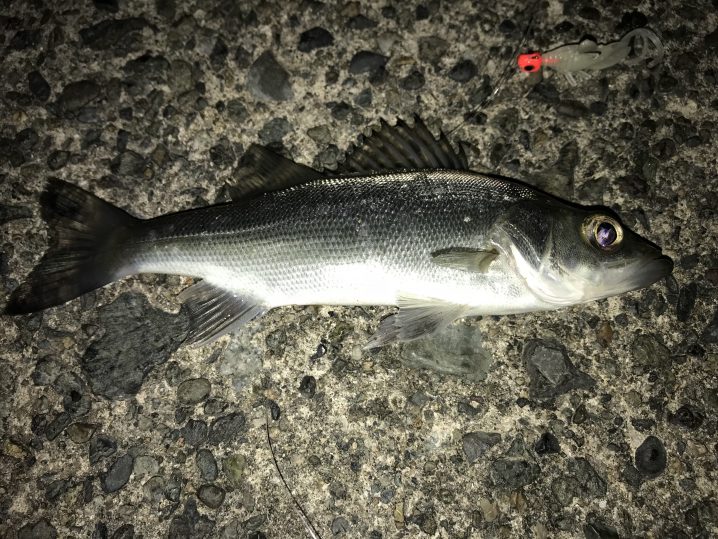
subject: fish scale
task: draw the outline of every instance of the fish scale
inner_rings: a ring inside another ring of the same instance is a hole
[[[482,296],[486,306],[498,303],[491,297],[502,291],[501,302],[506,303],[505,287],[488,277],[442,267],[432,263],[430,253],[460,245],[481,249],[488,245],[488,234],[497,216],[520,198],[536,198],[537,192],[509,181],[499,182],[481,175],[454,171],[430,171],[320,180],[275,193],[270,193],[245,203],[217,206],[164,216],[148,221],[137,241],[127,245],[123,257],[132,260],[132,273],[154,272],[183,274],[205,279],[239,293],[249,294],[271,307],[292,304],[318,304],[393,305],[401,292],[432,291],[432,298],[448,300],[469,293]],[[362,269],[373,271],[373,275],[357,275]],[[523,310],[528,306],[521,304],[513,308]]]

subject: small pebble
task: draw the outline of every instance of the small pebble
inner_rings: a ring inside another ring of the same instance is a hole
[[[666,367],[670,361],[670,350],[663,344],[662,344],[657,336],[653,334],[639,334],[634,340],[631,349],[633,356],[634,364],[640,367],[645,371],[655,368],[661,369]]]
[[[534,449],[539,455],[560,453],[560,444],[556,436],[549,432],[545,432],[534,444]]]
[[[335,518],[334,519],[331,524],[331,528],[333,535],[338,537],[348,533],[350,529],[350,525],[346,518],[340,516]]]
[[[571,420],[572,424],[581,424],[585,422],[588,418],[588,414],[585,405],[581,404],[576,409],[572,415]]]
[[[456,82],[463,83],[467,82],[476,76],[478,72],[478,70],[475,64],[472,60],[462,60],[453,66],[448,73],[448,77]]]
[[[373,73],[384,68],[388,60],[388,57],[369,51],[360,51],[355,54],[350,61],[349,70],[351,74],[355,74]]]
[[[156,458],[149,455],[140,455],[135,458],[134,467],[133,469],[136,476],[140,478],[152,476],[159,472],[159,464]]]
[[[218,473],[218,469],[216,461],[211,451],[203,448],[198,451],[195,458],[197,467],[203,481],[211,482],[216,480]]]
[[[100,460],[109,456],[115,453],[117,446],[116,442],[112,439],[103,435],[99,435],[92,438],[89,447],[89,460],[91,465],[96,464]]]
[[[93,3],[98,10],[102,10],[107,11],[111,13],[117,13],[119,7],[118,0],[93,0]]]
[[[468,462],[473,463],[485,456],[489,449],[501,441],[501,435],[498,433],[484,432],[471,432],[463,435],[462,440],[462,445],[464,453]]]
[[[601,346],[606,347],[610,344],[613,338],[613,329],[611,323],[608,321],[604,321],[599,324],[596,330],[596,336],[597,340]]]
[[[492,483],[498,488],[504,490],[514,490],[530,484],[537,480],[540,474],[540,469],[538,465],[525,459],[507,458],[499,458],[490,464],[489,473]]]
[[[39,71],[31,71],[28,75],[28,84],[30,92],[40,101],[47,101],[51,93],[51,87]]]
[[[205,401],[209,396],[211,389],[211,384],[206,378],[196,378],[182,382],[177,389],[177,397],[179,402],[186,405],[194,405]]]
[[[242,455],[233,455],[224,458],[222,461],[222,471],[232,485],[238,488],[242,485],[242,481],[244,477],[247,466],[246,458]]]
[[[66,165],[70,157],[70,153],[66,151],[60,150],[56,150],[51,153],[48,157],[47,162],[48,168],[53,171],[59,170]]]
[[[361,14],[351,17],[347,22],[346,27],[350,29],[358,30],[362,30],[376,27],[377,26],[376,22],[372,20]]]
[[[134,458],[129,454],[125,454],[115,461],[101,478],[101,485],[104,492],[109,493],[117,491],[126,485],[133,470],[134,464]]]
[[[166,488],[166,483],[163,477],[159,476],[153,476],[146,481],[143,486],[143,492],[145,499],[151,503],[160,503],[165,497],[164,493]]]
[[[97,428],[97,425],[86,423],[74,423],[67,427],[66,432],[72,441],[78,444],[82,444],[88,442]]]
[[[184,442],[191,447],[197,447],[206,441],[208,430],[207,423],[201,420],[190,419],[180,430],[181,435],[184,439]]]
[[[405,78],[400,79],[399,84],[402,89],[412,91],[417,90],[423,87],[425,83],[425,78],[422,72],[414,68]]]
[[[220,38],[216,40],[210,55],[210,61],[214,69],[221,69],[225,62],[228,55],[229,51],[225,42]]]
[[[47,519],[43,518],[33,523],[26,524],[18,530],[17,539],[54,539],[58,537],[56,529],[54,527]]]
[[[578,14],[581,18],[588,19],[586,20],[596,21],[600,20],[601,16],[600,11],[596,8],[592,6],[584,6],[579,9]]]
[[[313,376],[309,375],[305,375],[302,379],[300,383],[299,390],[302,394],[308,397],[313,397],[316,391],[317,384],[316,380]]]
[[[429,10],[427,6],[423,4],[419,4],[415,9],[415,16],[417,21],[425,20],[429,18],[430,14]]]
[[[575,389],[582,389],[589,388],[595,385],[595,381],[589,376],[576,368],[569,359],[567,349],[562,345],[553,341],[537,340],[531,340],[524,346],[523,357],[530,379],[530,397],[535,398],[551,398]]]
[[[316,351],[315,352],[310,358],[310,360],[315,361],[319,359],[325,355],[327,351],[327,347],[324,343],[320,343],[317,347]]]
[[[677,425],[690,430],[696,430],[702,425],[705,418],[705,414],[702,411],[695,407],[690,405],[684,405],[679,408],[674,413],[669,416],[669,420],[671,424]]]
[[[72,419],[72,415],[67,412],[62,412],[55,417],[47,426],[45,430],[45,435],[48,441],[52,441],[71,423]]]
[[[665,161],[669,159],[675,155],[676,151],[676,145],[673,140],[668,138],[664,138],[652,147],[652,152],[655,157],[661,161]]]
[[[197,492],[197,497],[208,507],[215,509],[221,506],[225,498],[225,492],[222,488],[212,484],[207,484],[200,486]]]
[[[687,285],[680,288],[677,305],[676,306],[676,316],[679,321],[684,322],[688,321],[690,317],[696,302],[698,294],[697,283],[692,282]]]
[[[327,30],[321,27],[315,27],[301,33],[299,41],[298,48],[301,52],[307,53],[317,49],[330,46],[334,43],[333,35]]]
[[[211,426],[208,438],[209,443],[214,444],[218,444],[224,442],[228,443],[236,441],[240,434],[246,430],[246,418],[242,412],[235,412],[218,418],[214,420]]]
[[[279,406],[275,401],[271,400],[269,402],[269,406],[272,419],[272,420],[276,421],[280,419],[281,414],[281,410]]]
[[[666,469],[667,456],[664,446],[660,439],[654,436],[649,436],[644,441],[636,450],[635,455],[635,465],[639,472],[645,477],[651,479],[660,475]]]
[[[293,89],[289,74],[286,70],[277,60],[271,51],[264,51],[254,62],[249,69],[247,76],[247,87],[254,96],[265,101],[285,101],[293,98]]]
[[[443,58],[449,47],[449,43],[441,37],[435,36],[425,36],[419,38],[419,59],[423,62],[431,64],[438,64]]]
[[[714,314],[711,320],[708,324],[704,329],[702,335],[701,334],[702,341],[708,344],[714,344],[718,343],[718,308],[714,313]]]

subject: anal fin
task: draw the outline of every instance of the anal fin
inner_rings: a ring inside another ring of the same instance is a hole
[[[465,315],[469,311],[467,306],[435,299],[418,297],[410,295],[405,295],[399,298],[399,311],[395,314],[389,316],[382,320],[378,329],[364,348],[368,350],[379,348],[391,342],[398,341],[411,341],[430,334],[446,326],[455,320]]]
[[[185,343],[202,346],[209,343],[262,315],[268,308],[252,298],[222,288],[203,280],[183,290],[179,296],[190,313],[190,325]]]

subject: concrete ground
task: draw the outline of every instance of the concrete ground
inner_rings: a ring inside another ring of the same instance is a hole
[[[361,131],[379,119],[420,115],[435,132],[442,128],[467,148],[473,168],[516,177],[579,203],[610,205],[635,230],[663,247],[676,263],[673,276],[644,290],[559,311],[458,322],[445,335],[368,355],[360,349],[389,308],[294,307],[276,310],[236,335],[202,348],[181,347],[186,321],[176,296],[191,281],[173,275],[129,278],[37,315],[0,318],[0,535],[4,537],[207,537],[276,538],[309,536],[273,462],[266,422],[280,471],[321,537],[709,537],[718,535],[717,464],[718,221],[716,216],[718,89],[718,6],[717,2],[538,2],[388,2],[111,0],[44,2],[8,0],[0,8],[0,303],[24,279],[47,245],[47,229],[39,217],[38,196],[49,177],[68,179],[143,218],[225,200],[244,149],[259,141],[302,163],[331,168]],[[591,35],[601,42],[614,41],[633,28],[648,26],[661,36],[666,55],[657,66],[619,64],[572,83],[557,73],[526,77],[512,67],[494,100],[479,107],[496,88],[532,14],[534,20],[525,48],[541,51]]]

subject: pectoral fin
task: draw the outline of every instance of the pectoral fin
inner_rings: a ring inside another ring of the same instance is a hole
[[[258,301],[250,297],[246,297],[204,281],[201,281],[183,290],[179,297],[183,301],[190,314],[190,325],[187,338],[185,342],[189,344],[202,345],[209,344],[223,335],[232,331],[263,314],[268,309]]]
[[[487,250],[478,250],[459,248],[452,248],[432,253],[432,260],[434,263],[444,267],[474,272],[485,273],[489,268],[491,264],[500,254],[495,249]]]
[[[430,334],[450,323],[454,320],[463,316],[468,312],[467,306],[456,304],[434,299],[405,295],[399,299],[399,311],[395,314],[389,316],[381,321],[379,328],[369,341],[364,348],[368,350],[379,348],[393,341],[410,341]]]

